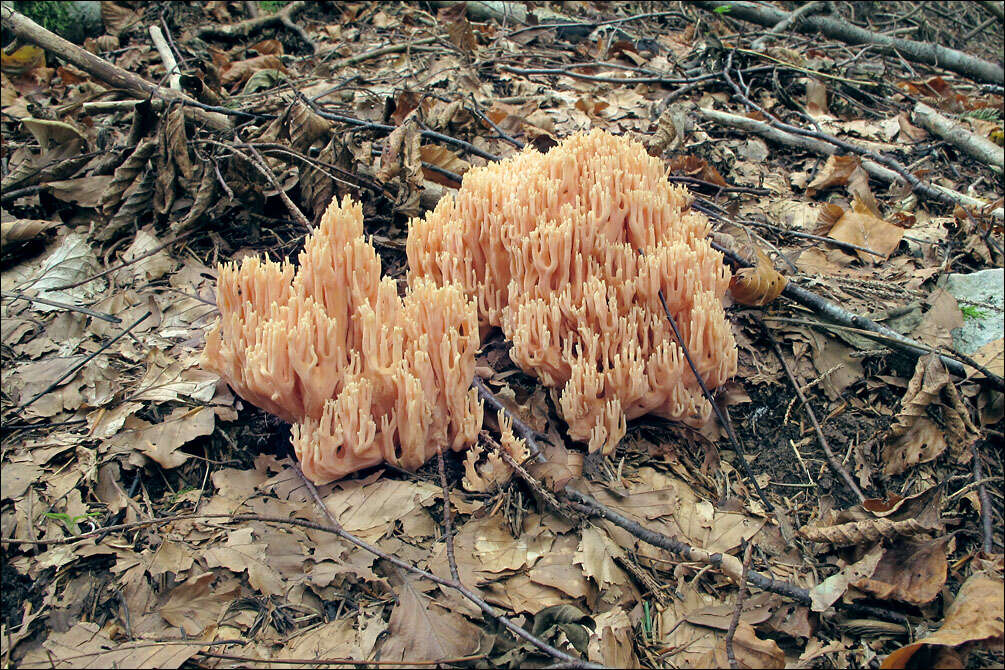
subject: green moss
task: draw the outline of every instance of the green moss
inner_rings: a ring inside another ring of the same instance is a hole
[[[45,28],[60,35],[64,36],[73,29],[68,9],[68,3],[55,1],[16,1],[12,4],[16,10]]]
[[[972,319],[982,319],[986,317],[987,313],[973,306],[966,305],[959,308],[965,318]]]
[[[259,0],[258,4],[261,9],[269,13],[276,13],[283,7],[288,4],[288,1],[280,0]]]

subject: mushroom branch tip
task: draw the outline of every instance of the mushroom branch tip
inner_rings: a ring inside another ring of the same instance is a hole
[[[707,238],[710,228],[707,217],[691,209],[688,191],[667,181],[662,161],[649,155],[641,143],[600,130],[572,135],[544,155],[530,147],[506,160],[468,171],[456,196],[442,199],[424,218],[411,220],[407,246],[410,285],[431,281],[444,286],[460,286],[477,305],[481,332],[499,326],[512,344],[511,359],[550,387],[573,439],[587,442],[591,451],[611,453],[626,431],[626,421],[650,413],[700,426],[711,415],[711,406],[704,397],[667,320],[660,299],[661,292],[702,378],[711,389],[736,373],[737,349],[721,302],[731,276]]]
[[[202,365],[220,375],[242,398],[292,423],[292,443],[305,475],[317,484],[334,480],[360,469],[386,462],[412,471],[444,448],[461,450],[475,441],[482,424],[482,406],[471,388],[479,336],[476,306],[457,285],[415,279],[402,299],[394,279],[381,276],[381,262],[363,235],[362,206],[346,196],[341,203],[334,199],[300,253],[297,265],[251,257],[221,266],[216,290],[220,316],[207,335]]]

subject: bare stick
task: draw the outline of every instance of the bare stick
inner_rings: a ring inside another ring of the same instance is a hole
[[[9,29],[16,37],[40,47],[115,88],[121,88],[139,97],[155,96],[170,101],[179,101],[191,107],[186,109],[195,119],[217,130],[229,130],[232,126],[230,119],[223,115],[201,109],[200,103],[177,91],[156,85],[134,74],[116,66],[47,30],[5,3],[0,9],[5,28]]]
[[[258,30],[272,25],[279,24],[296,33],[310,48],[312,52],[316,52],[316,45],[303,28],[293,23],[292,18],[307,7],[308,3],[302,0],[298,0],[288,4],[274,14],[265,14],[232,24],[223,26],[211,25],[204,26],[197,31],[197,36],[201,38],[210,37],[228,39],[238,39],[250,35]]]
[[[460,583],[460,578],[455,558],[452,522],[452,511],[450,503],[449,490],[446,477],[442,447],[437,453],[437,459],[438,473],[444,502],[443,515],[443,519],[446,551],[448,562],[448,566],[452,577],[456,582]]]
[[[915,107],[914,112],[915,118],[922,127],[950,143],[977,160],[998,170],[1000,173],[1005,167],[1005,149],[982,137],[973,133],[956,122],[944,116],[934,109],[919,101]]]
[[[1005,72],[1001,65],[980,59],[960,51],[930,43],[896,38],[866,30],[852,24],[842,17],[808,16],[795,26],[797,30],[812,35],[820,32],[827,36],[851,44],[869,44],[886,54],[899,54],[914,61],[941,68],[978,80],[1001,85],[1005,82]],[[767,5],[731,0],[700,0],[693,3],[709,11],[729,11],[728,16],[770,27],[787,18],[789,13]]]
[[[770,125],[782,131],[827,142],[842,150],[865,157],[892,170],[918,194],[951,206],[961,204],[957,199],[919,179],[905,166],[890,156],[876,152],[822,131],[810,130],[782,122],[761,106],[751,100],[730,75],[733,53],[729,52],[723,70],[723,77],[733,90],[737,97],[749,107],[760,112],[767,118]]]
[[[915,355],[934,353],[930,348],[868,318],[849,312],[842,307],[789,281],[781,294],[811,309],[818,314],[842,326],[861,330],[864,335],[868,336],[872,333],[882,337],[883,341],[888,342],[897,348]],[[740,267],[752,267],[751,263],[731,250],[711,241],[711,246],[722,253],[731,263]],[[938,354],[949,371],[958,376],[967,377],[966,369],[961,362],[943,354]],[[1005,380],[995,376],[979,380],[1005,392]],[[827,328],[830,324],[819,324]]]
[[[732,670],[737,670],[739,666],[735,657],[733,642],[737,627],[739,623],[744,599],[746,594],[746,577],[748,573],[752,555],[753,542],[746,542],[742,568],[742,578],[738,593],[732,618],[725,637],[725,647],[728,660]]]
[[[107,349],[120,339],[129,333],[142,322],[151,316],[152,312],[148,311],[146,313],[117,335],[81,361],[74,365],[56,380],[34,396],[28,401],[24,403],[14,410],[13,417],[19,417],[22,412],[44,395],[61,384],[65,380],[70,378],[88,363]]]
[[[982,525],[982,550],[986,556],[991,556],[993,549],[993,534],[991,501],[984,483],[982,468],[981,455],[976,442],[970,445],[973,464],[972,469],[980,503],[980,513]]]
[[[115,324],[121,323],[121,319],[111,315],[79,306],[26,295],[18,291],[12,292],[5,291],[0,293],[3,297],[14,300],[23,300],[37,303],[71,311],[74,311]]]
[[[149,33],[156,49],[163,62],[168,75],[169,88],[176,91],[181,91],[180,74],[177,62],[159,26],[151,25],[149,28]]]
[[[751,45],[751,50],[761,51],[766,47],[771,39],[776,36],[787,31],[801,20],[805,16],[823,9],[826,5],[823,3],[812,0],[791,13],[772,27],[764,34],[755,40]]]
[[[780,348],[776,340],[764,322],[755,314],[754,318],[760,325],[784,371],[795,391],[814,427],[818,440],[826,455],[828,463],[837,476],[843,480],[851,491],[857,496],[860,502],[864,502],[866,497],[850,475],[832,451],[825,437],[815,414],[783,356]]]
[[[810,137],[781,130],[765,122],[739,115],[706,108],[698,108],[698,113],[708,119],[720,124],[758,135],[774,143],[797,148],[824,156],[830,156],[838,153],[838,149],[833,144]],[[943,196],[958,204],[970,207],[987,208],[989,203],[936,184],[928,184],[933,189],[940,194],[936,199],[942,201]],[[861,165],[870,176],[885,183],[896,183],[906,181],[896,172],[870,159],[863,159]],[[990,212],[991,216],[999,220],[1005,219],[1005,208],[999,207]]]

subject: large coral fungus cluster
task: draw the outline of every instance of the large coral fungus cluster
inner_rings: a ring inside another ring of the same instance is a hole
[[[599,131],[572,136],[545,154],[528,149],[510,159],[468,172],[457,196],[443,200],[423,220],[412,220],[407,245],[412,284],[432,279],[440,285],[458,284],[478,302],[481,329],[499,325],[512,344],[511,357],[520,367],[553,388],[571,436],[609,454],[626,431],[625,421],[648,413],[696,424],[706,421],[711,411],[664,314],[660,291],[680,328],[683,339],[706,385],[714,388],[736,372],[736,347],[721,303],[730,275],[706,238],[710,228],[705,216],[690,210],[687,192],[668,183],[660,161],[648,155],[640,143]]]
[[[443,447],[460,450],[475,440],[482,423],[482,408],[470,386],[479,336],[476,308],[459,287],[415,280],[402,300],[394,280],[381,277],[380,261],[363,235],[361,207],[347,199],[332,202],[300,255],[299,267],[252,258],[220,267],[217,291],[220,319],[208,334],[202,365],[219,373],[241,397],[293,423],[292,442],[305,474],[318,484],[384,461],[410,470],[418,467]]]

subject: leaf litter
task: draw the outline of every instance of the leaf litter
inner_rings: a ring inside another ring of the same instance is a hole
[[[752,25],[725,13],[674,3],[566,3],[550,8],[504,3],[525,19],[488,17],[460,3],[434,14],[422,5],[286,3],[274,21],[263,6],[251,17],[235,3],[133,5],[103,2],[104,35],[89,37],[84,48],[149,82],[166,82],[162,56],[150,42],[149,25],[168,30],[186,91],[204,107],[106,96],[111,84],[29,44],[3,54],[3,474],[0,498],[4,544],[2,657],[16,667],[271,667],[269,659],[336,660],[517,667],[551,662],[539,647],[504,630],[458,594],[309,524],[323,522],[293,469],[286,425],[241,401],[196,361],[213,314],[214,265],[254,253],[290,257],[333,196],[351,194],[364,202],[366,225],[391,276],[403,277],[406,222],[458,187],[467,170],[528,145],[544,150],[566,135],[595,126],[639,138],[712,217],[716,242],[757,263],[735,274],[729,313],[740,352],[739,375],[719,397],[747,449],[744,458],[773,511],[758,496],[715,422],[701,432],[653,419],[635,421],[614,456],[597,463],[567,438],[547,394],[512,364],[498,335],[484,341],[478,371],[511,416],[538,431],[548,463],[527,464],[532,482],[513,477],[493,453],[494,412],[475,454],[500,472],[465,484],[463,457],[446,459],[453,548],[461,582],[538,639],[578,658],[613,667],[723,667],[732,653],[741,667],[984,665],[1002,663],[1002,409],[1000,340],[985,347],[960,377],[932,352],[906,352],[889,337],[838,325],[789,298],[788,286],[805,289],[944,355],[968,312],[939,286],[944,275],[1002,266],[1001,173],[934,139],[911,116],[916,100],[937,108],[969,132],[1001,142],[1002,88],[828,39],[811,42],[784,30],[756,50]],[[341,527],[387,554],[449,580],[444,501],[433,464],[411,474],[380,467],[318,489]],[[722,73],[729,63],[759,107],[793,125],[826,133],[909,165],[915,178],[971,200],[956,208],[878,176],[869,156],[831,151],[826,156],[714,122],[704,108],[767,119],[732,91]],[[914,27],[920,39],[949,44],[1000,64],[1001,36],[978,5],[886,3],[867,16],[865,4],[837,9],[860,26]],[[742,556],[747,542],[756,545],[752,567],[809,594],[803,600],[751,586],[740,607],[735,580],[714,565],[645,543],[623,527],[550,502],[571,481],[627,520],[713,555]],[[832,470],[756,316],[763,316],[840,461],[868,495],[859,502]],[[989,39],[963,40],[958,33],[987,22]]]

